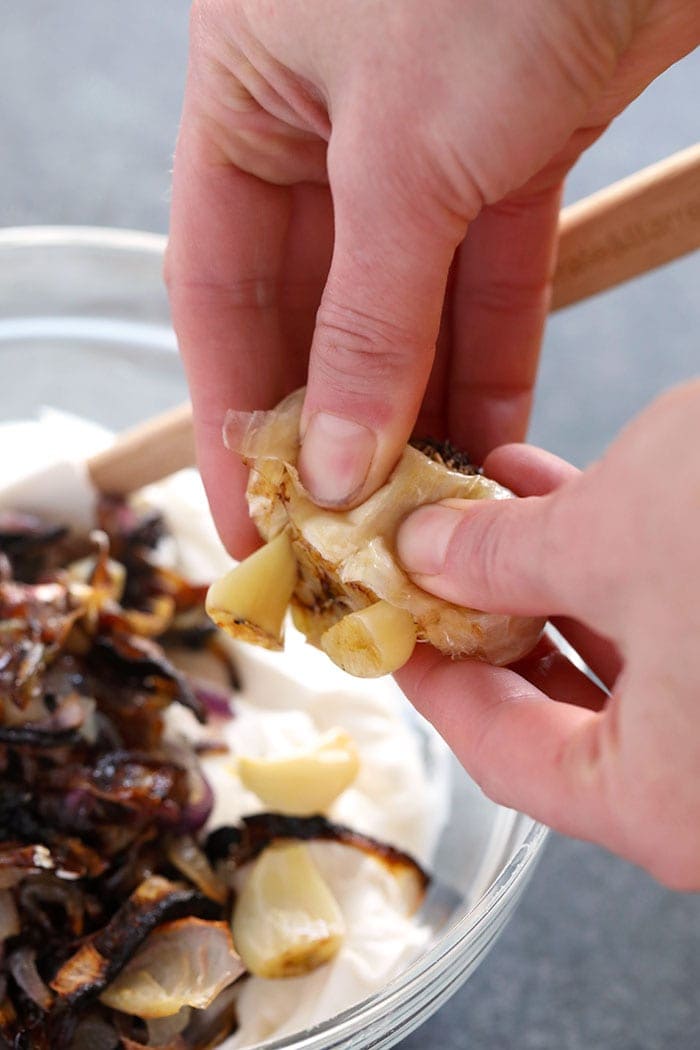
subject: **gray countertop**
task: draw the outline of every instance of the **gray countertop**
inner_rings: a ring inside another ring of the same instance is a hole
[[[641,872],[594,847],[552,836],[533,880],[511,924],[481,968],[441,1011],[401,1045],[406,1050],[438,1046],[445,1050],[692,1050],[700,1045],[700,898],[666,891]],[[187,5],[183,0],[84,0],[26,0],[4,5],[0,33],[0,225],[79,224],[166,230],[170,160],[176,132],[186,55]],[[627,419],[665,386],[699,372],[700,257],[696,255],[555,317],[548,330],[531,438],[582,466],[597,456]],[[700,54],[696,53],[657,81],[615,124],[577,167],[568,184],[571,200],[700,139]]]

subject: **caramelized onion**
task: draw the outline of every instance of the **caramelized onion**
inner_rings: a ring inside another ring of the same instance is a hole
[[[12,894],[6,889],[0,891],[0,945],[8,938],[17,935],[20,931],[20,918]]]
[[[192,837],[188,835],[174,837],[169,843],[167,849],[167,855],[173,865],[208,897],[222,905],[227,901],[229,892],[225,884],[214,872],[205,854]]]
[[[144,1018],[170,1017],[186,1006],[206,1009],[218,994],[244,972],[244,967],[234,949],[229,926],[222,922],[207,922],[191,917],[161,926],[151,934],[143,945],[100,996],[102,1002],[115,1009]]]
[[[63,964],[50,983],[51,988],[71,1005],[101,990],[114,979],[151,931],[165,919],[179,909],[191,907],[196,896],[195,891],[154,875],[142,883],[116,913],[107,925],[79,948],[77,952]]]
[[[53,1003],[53,996],[39,975],[36,966],[36,953],[34,949],[26,945],[20,947],[12,953],[8,960],[8,967],[16,982],[26,995],[43,1011],[48,1011]]]

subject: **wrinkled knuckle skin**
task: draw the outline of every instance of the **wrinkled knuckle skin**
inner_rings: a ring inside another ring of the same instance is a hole
[[[379,387],[385,392],[389,383],[404,383],[411,368],[411,362],[422,357],[425,350],[407,337],[401,327],[386,319],[346,307],[324,304],[318,312],[314,353],[314,366],[319,378],[345,395],[353,392],[368,396]]]

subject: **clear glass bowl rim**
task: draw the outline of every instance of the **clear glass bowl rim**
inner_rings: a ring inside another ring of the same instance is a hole
[[[487,929],[502,914],[506,917],[523,889],[538,859],[548,834],[546,827],[527,817],[531,825],[516,852],[479,900],[436,941],[434,945],[397,977],[372,996],[304,1033],[292,1043],[286,1038],[265,1043],[265,1050],[282,1050],[291,1046],[298,1050],[318,1050],[341,1045],[340,1040],[355,1035],[387,1017],[403,1003],[410,1000],[452,970],[468,969],[469,954],[468,949],[477,928]],[[10,247],[83,247],[144,253],[163,260],[167,239],[165,235],[152,232],[108,227],[47,225],[0,228],[0,249]],[[429,1008],[415,1023],[419,1023],[433,1012]],[[402,1038],[416,1025],[411,1025],[400,1032]]]

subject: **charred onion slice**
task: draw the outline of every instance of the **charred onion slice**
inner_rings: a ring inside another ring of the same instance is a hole
[[[206,896],[220,904],[224,905],[228,899],[229,893],[227,886],[214,872],[206,855],[191,835],[179,835],[171,839],[166,848],[167,855],[172,864],[196,886]]]
[[[52,1006],[54,997],[41,978],[36,968],[36,951],[28,945],[22,945],[11,954],[8,959],[8,969],[19,986],[31,1001],[43,1011],[48,1011]]]
[[[0,551],[8,558],[15,578],[34,583],[37,577],[59,561],[61,542],[69,531],[65,526],[45,521],[33,515],[6,510],[0,510]]]
[[[75,691],[60,697],[56,697],[54,710],[49,713],[46,709],[43,698],[36,705],[33,712],[44,710],[45,717],[34,718],[25,722],[21,721],[11,724],[0,725],[0,744],[12,746],[23,746],[40,749],[56,748],[78,743],[81,739],[81,730],[87,721],[94,703],[89,699],[81,696]]]
[[[322,816],[295,817],[276,813],[261,813],[242,818],[241,824],[236,827],[222,827],[211,833],[207,841],[207,852],[212,861],[227,861],[236,868],[257,857],[271,844],[287,840],[336,842],[360,850],[380,863],[408,888],[407,898],[413,902],[414,909],[420,905],[430,882],[428,874],[410,855],[392,846],[340,824],[332,822]]]
[[[0,891],[0,945],[10,937],[13,937],[20,933],[21,929],[19,914],[12,894],[6,888]]]
[[[226,923],[205,921],[190,917],[162,925],[151,933],[136,953],[100,996],[101,1001],[114,1009],[143,1018],[157,1018],[173,1016],[186,1006],[202,1009],[210,1005],[217,995],[244,972],[244,967],[234,948],[230,931]]]
[[[110,668],[117,673],[122,681],[133,683],[161,697],[165,704],[175,701],[190,709],[201,723],[205,721],[206,713],[187,681],[156,643],[151,640],[134,635],[113,634],[96,637],[90,659],[98,674],[102,668]]]
[[[50,983],[50,987],[70,1006],[98,993],[113,981],[151,931],[161,923],[183,909],[191,911],[199,896],[194,889],[177,884],[158,876],[152,876],[144,881],[118,910],[108,924],[81,946],[75,954],[62,965]]]
[[[160,514],[142,514],[120,500],[102,500],[98,533],[84,537],[34,519],[0,514],[0,941],[0,1047],[66,1050],[115,1050],[124,1043],[163,1045],[178,1028],[154,1018],[146,1040],[142,1023],[97,1001],[98,993],[115,980],[146,938],[165,921],[186,916],[219,920],[226,918],[231,894],[188,834],[169,857],[168,846],[205,823],[212,805],[212,791],[201,771],[194,747],[169,737],[164,714],[173,701],[186,705],[203,721],[207,711],[187,677],[169,659],[163,647],[165,633],[184,647],[215,648],[215,631],[202,608],[205,589],[160,566],[154,549],[165,532]],[[181,1047],[196,1050],[214,1045],[205,1034],[214,1028],[221,1041],[236,1026],[231,999],[219,995],[211,1006],[180,1019],[189,1032]],[[210,658],[222,672],[227,695],[236,678],[229,651]],[[172,862],[182,870],[183,882],[173,883],[160,875],[177,877]],[[53,992],[43,983],[53,976]]]
[[[160,825],[173,826],[180,823],[189,799],[189,774],[184,767],[157,754],[125,751],[103,753],[92,765],[58,768],[46,776],[46,785],[51,788],[87,796],[83,801],[84,806],[101,803],[124,808],[144,818],[148,817]],[[107,810],[101,819],[111,819]],[[101,818],[98,810],[95,818]]]
[[[27,845],[17,843],[3,842],[0,848],[0,877],[5,873],[10,872],[15,882],[20,881],[24,875],[51,872],[61,879],[74,880],[87,876],[93,877],[104,871],[106,864],[95,852],[77,839],[67,838],[53,844],[50,848],[42,843]]]
[[[12,702],[16,708],[26,709],[30,703],[41,695],[43,674],[61,648],[77,619],[82,615],[83,607],[60,582],[54,582],[32,585],[11,581],[0,582],[0,695]]]

